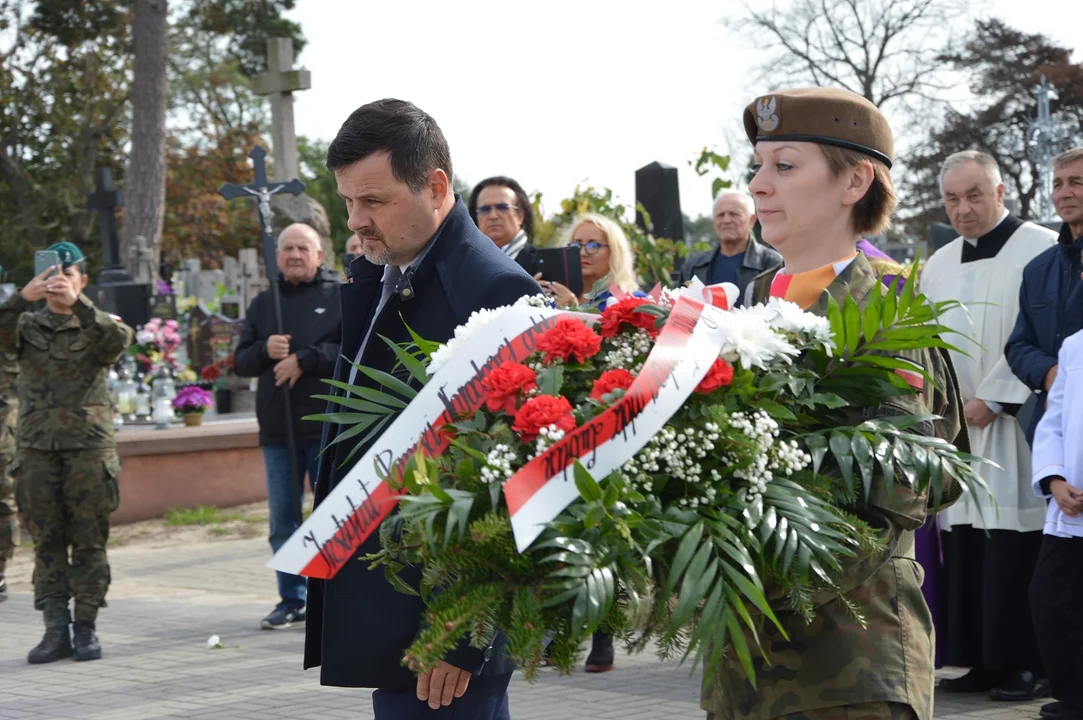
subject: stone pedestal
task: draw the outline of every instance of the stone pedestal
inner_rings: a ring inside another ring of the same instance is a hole
[[[208,417],[200,427],[177,427],[166,430],[126,428],[117,433],[117,448],[123,464],[119,480],[121,504],[111,517],[112,524],[117,525],[163,517],[171,510],[200,506],[231,507],[264,500],[267,496],[264,463],[258,443],[258,426],[254,416],[235,419],[212,419]]]

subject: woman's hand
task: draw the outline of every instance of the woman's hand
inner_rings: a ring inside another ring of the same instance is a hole
[[[28,302],[36,302],[45,298],[47,293],[48,276],[52,273],[62,272],[59,266],[55,266],[47,269],[35,277],[21,289],[20,293],[24,300]]]
[[[580,304],[579,300],[573,292],[568,288],[560,283],[551,281],[542,280],[538,278],[543,291],[548,296],[554,298],[558,307],[576,307]]]

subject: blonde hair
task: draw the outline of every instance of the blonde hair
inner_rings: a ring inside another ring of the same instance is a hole
[[[884,163],[866,154],[844,148],[821,144],[820,147],[828,162],[829,168],[833,176],[837,177],[860,162],[868,162],[872,165],[874,172],[873,180],[865,195],[853,207],[853,222],[855,234],[859,236],[877,235],[889,228],[897,203],[897,199],[889,169]]]
[[[614,286],[625,292],[630,292],[640,289],[636,277],[634,252],[624,232],[616,222],[601,215],[591,213],[579,216],[566,232],[561,242],[561,246],[566,246],[573,241],[577,230],[585,224],[591,224],[601,230],[608,242],[610,255],[609,271],[607,275],[610,286]],[[583,288],[588,294],[591,288]]]

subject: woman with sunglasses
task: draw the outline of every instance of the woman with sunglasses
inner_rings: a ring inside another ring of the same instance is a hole
[[[757,685],[750,683],[732,649],[727,650],[701,705],[713,720],[929,720],[933,717],[934,662],[932,618],[922,594],[922,571],[915,559],[914,534],[932,511],[929,489],[918,490],[901,479],[886,477],[878,465],[848,511],[871,525],[881,548],[845,559],[836,587],[811,597],[815,610],[811,622],[786,608],[784,598],[774,604],[781,630],[765,620],[757,636],[765,656],[752,653]],[[889,291],[857,246],[860,236],[878,233],[887,227],[897,202],[889,171],[893,160],[893,134],[883,114],[865,98],[839,88],[789,89],[758,98],[745,109],[744,126],[755,153],[755,175],[750,183],[764,240],[783,256],[784,267],[764,273],[753,282],[753,304],[776,296],[823,316],[832,297],[840,303],[848,296],[862,309],[873,294]],[[957,382],[946,352],[935,350],[894,350],[886,353],[921,368],[925,374],[901,375],[910,388],[865,411],[852,413],[848,420],[856,425],[873,418],[922,416],[908,431],[967,446]],[[957,500],[959,485],[945,474],[941,507]],[[864,616],[856,619],[849,604]]]
[[[604,301],[610,297],[610,288],[615,287],[630,294],[640,289],[636,279],[634,250],[618,224],[609,218],[595,214],[586,214],[579,217],[562,239],[562,246],[579,248],[583,281],[583,293],[578,297],[568,288],[560,283],[543,280],[536,276],[544,291],[555,299],[558,307],[574,307],[583,303]],[[593,289],[600,281],[604,281],[596,296]]]
[[[533,243],[534,218],[531,202],[521,185],[513,179],[505,176],[495,176],[483,180],[474,187],[468,202],[468,210],[471,218],[482,232],[492,240],[510,258],[514,260],[525,270],[532,275],[537,272],[537,256]]]

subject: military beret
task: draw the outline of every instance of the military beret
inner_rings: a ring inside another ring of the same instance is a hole
[[[894,148],[892,131],[885,117],[875,105],[856,93],[837,88],[816,87],[783,90],[757,98],[744,111],[744,126],[750,142],[785,140],[826,144],[861,152],[879,160],[890,168],[893,162]]]
[[[62,269],[66,269],[84,260],[84,256],[80,249],[73,243],[66,241],[56,243],[47,248],[48,251],[56,251],[61,261]]]

